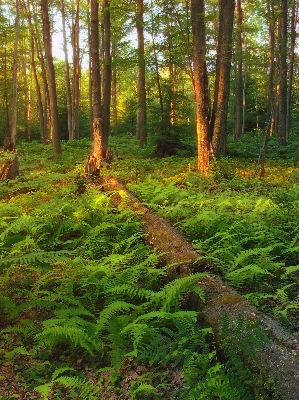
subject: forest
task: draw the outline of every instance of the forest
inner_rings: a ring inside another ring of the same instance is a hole
[[[50,0],[11,0],[0,3],[1,56],[0,71],[1,98],[0,108],[0,399],[173,400],[223,399],[228,400],[293,400],[299,398],[299,177],[298,2],[294,0],[169,0]]]

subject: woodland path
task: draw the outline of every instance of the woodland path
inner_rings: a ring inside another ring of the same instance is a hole
[[[223,332],[221,332],[221,321],[224,313],[228,313],[231,321],[236,321],[241,314],[250,323],[257,322],[262,330],[270,340],[260,349],[256,349],[253,359],[243,352],[242,356],[256,376],[255,383],[256,399],[279,399],[294,400],[299,399],[299,344],[295,337],[284,329],[273,319],[260,312],[243,297],[235,291],[219,277],[211,274],[211,268],[173,226],[161,217],[151,211],[132,194],[121,181],[112,176],[106,176],[102,182],[104,192],[111,192],[110,198],[111,204],[115,207],[124,202],[139,215],[140,220],[142,221],[147,243],[154,248],[157,253],[161,255],[161,261],[169,266],[169,279],[187,275],[193,272],[207,272],[207,276],[199,280],[198,284],[203,289],[205,297],[205,304],[190,304],[201,312],[202,323],[212,327],[218,344],[223,341]]]

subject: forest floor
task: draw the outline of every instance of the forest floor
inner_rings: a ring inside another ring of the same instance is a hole
[[[190,274],[192,266],[196,264],[199,255],[178,231],[169,223],[155,213],[151,211],[145,206],[117,179],[112,176],[108,176],[103,179],[90,181],[91,186],[102,186],[104,192],[111,192],[110,198],[111,206],[116,207],[122,202],[125,194],[125,202],[127,206],[135,211],[138,215],[143,224],[146,242],[159,256],[161,263],[170,266],[169,273],[171,278],[175,276],[184,276]],[[28,391],[22,384],[17,367],[29,370],[36,362],[25,355],[20,354],[17,356],[18,361],[13,364],[8,360],[4,360],[0,365],[0,400],[6,400],[14,398],[34,400],[40,399],[40,395],[35,391]],[[125,394],[121,397],[113,391],[113,389],[106,388],[105,395],[100,395],[99,400],[131,400],[128,389],[132,380],[136,380],[139,375],[143,373],[144,367],[136,363],[133,368],[129,368],[125,373],[125,377],[120,384]],[[183,380],[183,375],[180,368],[173,368],[167,372],[170,383],[169,393],[173,392],[172,388],[177,390]],[[90,380],[96,382],[97,377],[87,365],[78,365],[78,369],[82,368],[86,377]],[[0,347],[0,352],[5,353],[5,349]]]
[[[136,212],[142,222],[146,241],[160,257],[161,263],[169,266],[169,281],[175,277],[185,276],[193,272],[211,272],[211,266],[195,251],[191,245],[174,227],[143,204],[131,193],[121,181],[110,175],[98,181],[91,181],[89,185],[94,186],[102,185],[103,191],[110,193],[111,206],[116,207],[125,201],[128,207]],[[244,298],[236,293],[218,278],[206,278],[200,283],[207,286],[205,295],[209,298],[216,297],[220,299],[217,304],[212,304],[211,309],[207,309],[205,313],[214,312],[214,323],[217,324],[219,315],[226,311],[231,311],[237,315],[241,309],[246,312],[248,306],[247,315],[254,318],[256,314],[254,307],[248,305]],[[35,391],[27,391],[20,382],[17,366],[30,370],[30,363],[34,362],[24,355],[19,354],[19,363],[12,364],[9,360],[3,361],[0,366],[0,400],[6,400],[14,398],[25,399],[39,399],[40,395]],[[131,400],[128,389],[131,381],[136,379],[142,371],[142,365],[132,365],[125,372],[125,377],[120,384],[124,394],[121,398],[114,393],[113,389],[106,388],[105,395],[101,395],[98,399],[107,400],[105,399]],[[281,342],[287,346],[292,354],[298,357],[299,348],[289,335],[284,336],[284,331],[277,330],[275,323],[270,329],[272,329],[272,336],[278,337]],[[180,368],[168,371],[170,384],[169,393],[173,392],[170,388],[177,389],[183,380]],[[88,364],[78,365],[78,369],[82,368],[87,378],[96,383],[97,376],[88,366]],[[209,323],[213,320],[213,315],[210,315]],[[293,366],[291,363],[288,370],[292,371]],[[0,351],[4,354],[5,350],[3,347]],[[278,361],[274,358],[271,362]],[[63,398],[68,398],[66,393]],[[285,363],[284,353],[282,357]]]

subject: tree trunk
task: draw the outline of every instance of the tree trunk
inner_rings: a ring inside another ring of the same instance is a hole
[[[291,106],[293,82],[295,53],[296,41],[297,34],[296,30],[298,15],[297,16],[298,11],[298,7],[296,3],[296,0],[292,0],[291,22],[290,43],[289,67],[289,72],[288,76],[289,78],[287,98],[287,106],[286,129],[287,139],[289,138],[291,122],[291,110],[292,106]]]
[[[73,140],[74,139],[72,133],[72,123],[73,119],[72,112],[72,107],[71,88],[70,73],[70,69],[68,57],[67,40],[66,30],[66,26],[65,7],[64,0],[61,0],[60,4],[61,8],[62,25],[63,39],[63,47],[65,62],[65,67],[66,89],[66,99],[67,107],[68,129],[68,134],[69,140]]]
[[[79,110],[80,88],[81,67],[80,62],[80,45],[79,41],[80,33],[79,4],[80,0],[77,0],[74,21],[72,28],[72,37],[73,59],[73,82],[72,105],[72,132],[71,136],[73,140],[79,140]]]
[[[1,162],[0,180],[12,179],[16,178],[19,174],[19,170],[18,155],[16,151],[16,141],[17,119],[18,98],[17,95],[18,73],[18,50],[19,28],[19,0],[16,0],[15,34],[14,39],[13,67],[12,87],[12,114],[11,131],[9,135],[5,137],[4,144],[4,152],[3,163]]]
[[[269,65],[269,84],[268,93],[267,116],[267,120],[271,122],[268,124],[269,128],[269,136],[273,136],[275,129],[275,100],[274,77],[274,72],[275,66],[274,68],[275,56],[275,25],[273,4],[269,5],[267,2],[267,13],[269,16],[269,20],[268,24],[269,26],[269,57],[270,62]]]
[[[10,127],[10,123],[9,104],[7,83],[8,85],[7,78],[7,44],[8,46],[7,40],[7,36],[5,32],[5,37],[4,56],[4,62],[3,60],[4,66],[4,92],[3,97],[4,95],[5,113],[5,137],[9,137],[11,131]]]
[[[117,135],[118,133],[118,121],[117,100],[117,70],[115,66],[112,71],[111,95],[112,105],[112,117],[113,135]],[[116,38],[114,37],[112,48],[112,57],[114,61],[116,58]]]
[[[208,82],[206,63],[206,45],[204,13],[204,0],[191,0],[191,18],[193,37],[193,49],[194,71],[194,84],[195,94],[196,116],[196,124],[198,147],[198,168],[203,175],[208,175],[210,162],[210,149],[209,126],[209,105]]]
[[[241,138],[243,130],[242,129],[242,108],[243,103],[242,99],[243,93],[243,73],[242,40],[242,29],[243,31],[242,24],[243,24],[242,1],[241,0],[237,0],[237,31],[236,54],[237,69],[236,78],[236,94],[235,98],[236,102],[235,108],[236,112],[235,119],[235,128],[234,130],[236,138]]]
[[[139,140],[141,148],[142,147],[147,144],[146,114],[146,98],[145,75],[145,65],[144,42],[144,31],[143,27],[144,23],[143,18],[143,8],[144,10],[143,0],[137,0],[136,7],[136,23],[138,42],[138,71],[137,94],[137,123],[136,136]]]
[[[103,0],[103,49],[104,56],[103,79],[103,149],[103,157],[106,157],[106,154],[108,146],[108,139],[110,131],[110,116],[111,94],[111,81],[112,77],[111,60],[111,33],[110,10],[110,0]]]
[[[38,46],[38,41],[36,37],[35,30],[33,25],[32,16],[29,0],[28,1],[23,3],[25,9],[28,22],[30,30],[30,51],[31,67],[34,79],[35,84],[35,88],[37,99],[37,103],[39,118],[39,124],[41,140],[45,142],[47,135],[46,127],[47,129],[47,124],[45,120],[46,116],[45,117],[46,112],[44,109],[40,84],[38,77],[37,69],[35,59],[35,52],[40,61],[42,71],[43,69],[43,58],[40,53]],[[44,83],[44,90],[47,87]],[[42,81],[44,82],[44,77]]]
[[[16,141],[17,121],[18,101],[18,97],[17,93],[18,89],[18,49],[19,27],[19,0],[16,0],[16,5],[15,3],[16,9],[15,25],[14,48],[13,56],[12,79],[12,108],[11,125],[11,129],[7,136],[5,137],[4,142],[4,151],[15,151]]]
[[[90,27],[90,52],[91,62],[92,92],[92,114],[93,118],[92,133],[93,134],[92,141],[92,147],[90,155],[85,166],[85,172],[91,174],[95,175],[99,174],[101,166],[102,150],[103,144],[102,129],[101,106],[101,77],[100,70],[99,47],[99,18],[98,14],[99,10],[99,4],[98,0],[91,0]]]
[[[160,110],[160,134],[162,137],[165,130],[164,123],[164,110],[162,92],[160,77],[159,68],[158,58],[157,53],[155,39],[154,27],[153,6],[152,1],[151,4],[151,37],[153,50],[154,64],[158,94]]]
[[[45,54],[47,66],[48,76],[48,80],[50,100],[50,114],[52,135],[52,139],[54,154],[54,158],[58,159],[61,153],[61,146],[59,137],[58,124],[58,107],[57,102],[56,81],[55,72],[52,53],[52,39],[51,35],[49,13],[47,0],[41,0],[41,7],[43,27],[43,37],[45,49]]]
[[[279,44],[280,66],[280,80],[279,103],[279,123],[278,127],[279,139],[279,145],[285,145],[287,140],[287,133],[286,129],[287,125],[287,65],[287,26],[288,4],[288,0],[281,0],[281,17],[279,25]]]
[[[219,26],[217,50],[215,87],[214,94],[214,99],[210,130],[212,139],[212,147],[213,155],[217,160],[221,156],[226,155],[226,134],[227,114],[229,97],[230,79],[231,60],[232,52],[232,37],[234,13],[235,4],[235,0],[219,0]]]

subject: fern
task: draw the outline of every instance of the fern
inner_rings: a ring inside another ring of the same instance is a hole
[[[157,393],[157,389],[151,385],[147,383],[142,383],[138,388],[132,391],[132,398],[135,399],[144,399],[148,397],[149,396],[151,396],[150,398],[154,398],[152,397],[153,395],[155,400]]]
[[[69,251],[61,250],[59,251],[48,252],[42,251],[37,251],[26,254],[24,254],[14,257],[9,257],[0,259],[0,267],[7,267],[13,264],[20,265],[33,265],[41,268],[45,268],[45,269],[49,268],[51,263],[55,262],[62,259],[67,255],[70,255]]]
[[[50,382],[36,387],[35,388],[43,397],[44,400],[49,400],[50,396],[53,386],[59,384],[71,390],[70,396],[73,398],[78,398],[79,395],[81,400],[97,400],[100,388],[94,385],[92,382],[78,376],[69,376],[64,374],[76,371],[72,368],[68,367],[63,367],[54,371]]]
[[[122,301],[116,301],[111,304],[104,309],[101,313],[96,325],[96,334],[98,335],[102,333],[102,332],[109,323],[109,321],[112,317],[112,316],[126,312],[130,312],[132,310],[136,310],[138,307],[133,304]]]
[[[169,312],[172,308],[176,310],[178,306],[178,303],[183,293],[187,292],[192,290],[198,294],[202,301],[204,300],[203,290],[198,286],[197,280],[201,278],[207,274],[198,273],[178,279],[171,282],[166,285],[158,292],[152,296],[151,302],[157,305],[162,305],[161,311]]]

